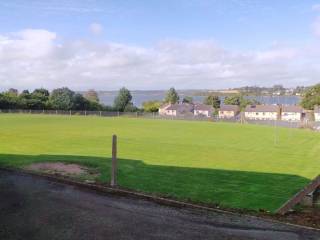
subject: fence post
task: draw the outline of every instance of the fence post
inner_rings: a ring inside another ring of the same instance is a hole
[[[112,160],[111,177],[111,185],[112,187],[116,187],[117,185],[117,137],[118,136],[114,135],[112,137]]]

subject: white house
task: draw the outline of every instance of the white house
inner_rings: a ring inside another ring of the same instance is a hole
[[[193,115],[194,107],[192,104],[182,103],[181,104],[177,103],[175,104],[171,104],[167,107],[166,108],[161,110],[161,114],[159,108],[159,114],[161,115],[174,116],[189,115]]]
[[[221,118],[228,118],[228,119],[236,117],[240,112],[240,107],[236,105],[222,105],[220,108],[218,114],[220,119]]]
[[[163,105],[159,107],[159,115],[168,115],[167,108],[171,106],[171,104],[169,103],[165,103],[167,104],[163,104]]]
[[[245,108],[245,118],[251,120],[275,120],[279,119],[280,115],[280,107],[277,105],[250,105]]]
[[[213,107],[209,105],[201,104],[195,104],[194,107],[194,115],[196,116],[200,116],[211,117],[213,112]]]
[[[282,105],[281,118],[282,120],[287,121],[301,121],[302,119],[303,110],[302,107],[294,105],[284,105],[283,107]]]
[[[320,121],[320,107],[319,106],[315,106],[314,109],[314,115],[315,121]]]

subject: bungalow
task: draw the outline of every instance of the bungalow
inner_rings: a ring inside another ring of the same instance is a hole
[[[236,105],[222,105],[220,108],[219,113],[218,111],[219,118],[228,118],[228,119],[236,117],[240,112],[240,107]]]
[[[245,108],[245,117],[246,119],[255,120],[275,120],[279,119],[280,111],[280,107],[277,105],[250,105]]]
[[[201,104],[195,104],[194,107],[194,115],[196,116],[200,116],[211,117],[213,113],[213,107],[209,105]]]
[[[169,103],[165,103],[167,104],[164,104],[159,107],[159,115],[167,115],[167,111],[166,113],[167,108],[171,106],[171,104]]]
[[[301,121],[302,119],[302,115],[303,111],[302,107],[294,105],[285,105],[282,107],[281,118],[282,120],[287,121]]]
[[[188,115],[192,114],[193,116],[194,106],[192,104],[188,104],[184,103],[180,104],[176,103],[178,104],[173,104],[168,107],[164,110],[162,115],[176,116],[183,115]]]
[[[314,109],[314,115],[315,121],[320,121],[320,106],[315,106]]]

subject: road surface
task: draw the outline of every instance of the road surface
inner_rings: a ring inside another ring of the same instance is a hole
[[[70,239],[79,240],[83,239],[87,240],[92,239],[98,240],[113,239],[164,239],[168,240],[179,239],[218,239],[261,239],[265,240],[272,239],[280,240],[285,239],[291,240],[300,239],[320,239],[320,232],[305,229],[272,222],[267,220],[258,220],[254,218],[229,214],[175,208],[164,206],[148,201],[132,198],[101,194],[91,191],[80,189],[76,187],[50,181],[39,177],[3,171],[0,170],[0,239],[10,240],[25,239],[44,239],[48,240],[55,239],[59,240]]]

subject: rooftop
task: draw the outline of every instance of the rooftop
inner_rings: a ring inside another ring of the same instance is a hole
[[[279,112],[280,108],[278,105],[250,105],[245,108],[245,112]]]
[[[301,113],[303,112],[303,108],[299,106],[295,105],[284,105],[282,108],[282,112],[290,112]]]
[[[209,105],[201,104],[195,104],[194,106],[194,110],[211,111],[213,110],[213,107]]]
[[[237,105],[221,105],[220,110],[221,111],[232,111],[236,112],[240,111],[240,107]]]

